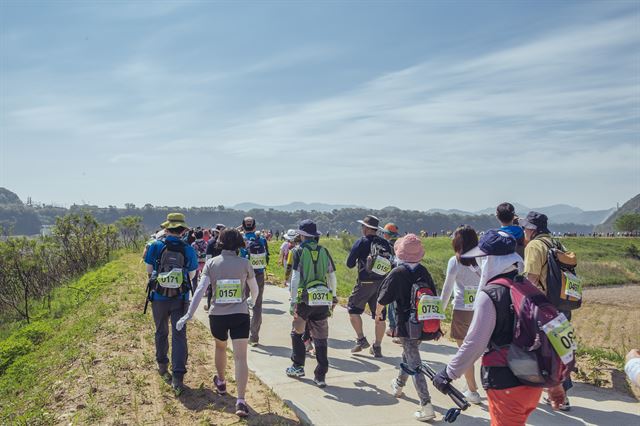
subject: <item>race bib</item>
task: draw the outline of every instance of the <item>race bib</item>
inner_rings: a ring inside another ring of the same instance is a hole
[[[219,304],[225,304],[238,303],[242,302],[241,280],[237,279],[223,279],[216,281],[216,297],[215,302]]]
[[[307,290],[308,296],[308,306],[331,306],[333,302],[332,291],[327,287],[319,286]]]
[[[573,327],[565,316],[561,312],[558,316],[543,326],[542,329],[546,334],[554,349],[564,364],[567,364],[573,360],[574,356],[574,352],[577,348],[575,341],[575,332]]]
[[[565,280],[565,296],[572,297],[578,299],[582,299],[582,280],[575,275],[569,272],[564,272]]]
[[[382,276],[386,275],[390,272],[392,268],[390,260],[381,256],[377,256],[373,264],[372,268],[372,272]]]
[[[267,267],[266,253],[263,253],[259,254],[250,254],[249,260],[251,265],[253,269],[263,269]]]
[[[436,319],[445,319],[445,316],[442,312],[442,302],[440,297],[436,296],[422,295],[418,303],[418,320],[420,321]]]
[[[171,271],[158,274],[157,280],[160,286],[167,288],[179,288],[183,284],[184,276],[182,268],[173,268]]]
[[[464,295],[464,307],[468,309],[472,309],[474,308],[474,304],[477,291],[477,287],[465,287],[463,297]]]

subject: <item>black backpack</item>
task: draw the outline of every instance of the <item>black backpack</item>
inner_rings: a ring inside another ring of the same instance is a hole
[[[247,241],[247,247],[246,245],[249,260],[253,269],[262,269],[266,268],[268,261],[265,244],[263,244],[261,236],[260,237],[252,238]]]
[[[548,271],[545,291],[548,298],[557,309],[564,312],[574,310],[580,308],[582,303],[582,284],[581,279],[577,277],[575,269],[577,265],[577,259],[575,254],[566,250],[559,242],[552,240],[551,244],[543,239],[539,239],[548,247],[547,259]]]
[[[370,274],[377,275],[381,279],[387,276],[393,268],[392,261],[393,256],[388,244],[386,241],[377,236],[371,241],[370,248],[370,252],[365,263],[365,270]]]
[[[161,251],[158,262],[156,284],[154,291],[159,294],[166,297],[176,297],[191,290],[191,286],[187,269],[186,243],[182,241],[165,240],[165,245]]]

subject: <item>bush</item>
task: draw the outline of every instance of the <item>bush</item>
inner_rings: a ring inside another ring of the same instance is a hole
[[[13,336],[0,343],[0,375],[4,373],[6,369],[10,366],[17,357],[30,353],[33,349],[34,345],[31,341],[24,337],[15,337]]]
[[[625,253],[626,251],[626,256],[630,257],[634,259],[639,259],[640,261],[640,252],[638,248],[633,244],[631,244],[626,248]]]
[[[39,344],[47,338],[51,334],[52,330],[51,326],[47,323],[43,321],[38,321],[23,327],[15,333],[16,338],[25,338],[35,345]]]

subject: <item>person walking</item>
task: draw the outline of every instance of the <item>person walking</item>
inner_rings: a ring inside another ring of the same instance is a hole
[[[548,256],[550,248],[557,247],[564,251],[566,251],[560,242],[552,238],[548,226],[548,220],[547,216],[538,212],[532,211],[528,213],[526,218],[519,221],[520,225],[524,228],[525,239],[526,241],[524,263],[524,274],[530,282],[537,286],[544,294],[547,294]],[[567,395],[560,407],[560,411],[570,411],[571,408],[569,399]],[[569,375],[563,385],[566,394],[574,386]],[[570,322],[572,315],[570,310],[564,311],[560,310]],[[549,403],[548,397],[544,400]]]
[[[195,250],[181,239],[189,228],[182,213],[169,213],[164,223],[165,237],[157,240],[149,246],[144,260],[147,266],[147,272],[149,276],[150,293],[149,298],[152,304],[152,312],[155,325],[155,354],[159,373],[167,381],[170,376],[171,384],[177,396],[184,391],[183,378],[187,371],[186,366],[188,351],[186,329],[177,330],[175,325],[188,308],[191,283],[198,267],[198,259]],[[169,346],[168,338],[169,332],[169,323],[171,323],[171,357],[172,375],[168,374],[169,360],[168,356]]]
[[[291,336],[292,342],[292,352],[291,359],[293,363],[285,372],[289,377],[304,377],[304,370],[306,350],[303,336],[307,325],[314,343],[317,365],[314,372],[314,383],[323,389],[326,385],[325,380],[329,365],[328,360],[328,337],[329,331],[328,320],[334,307],[337,302],[335,266],[327,249],[316,242],[316,238],[320,236],[315,223],[310,220],[302,220],[297,231],[301,238],[301,244],[292,251],[293,263],[290,289],[291,293],[291,301],[290,312],[293,316]]]
[[[525,241],[523,229],[519,224],[518,219],[515,213],[515,208],[511,203],[505,202],[497,206],[496,211],[496,217],[501,225],[500,229],[512,235],[515,239],[517,244],[516,247],[516,251],[520,256],[524,258]]]
[[[358,274],[357,281],[348,300],[348,310],[351,324],[356,334],[356,342],[351,352],[356,353],[370,347],[370,353],[378,358],[382,356],[381,345],[385,332],[385,321],[375,321],[375,342],[371,347],[363,331],[363,325],[361,316],[368,305],[374,320],[378,294],[382,281],[391,268],[391,247],[387,241],[377,235],[379,229],[379,218],[368,214],[364,219],[357,221],[361,226],[362,237],[355,242],[351,249],[346,262],[348,268],[358,267]],[[372,262],[380,262],[375,265],[382,269],[374,271]],[[386,318],[386,309],[381,315]],[[383,257],[386,252],[387,258]]]
[[[385,305],[395,304],[397,322],[394,334],[398,336],[403,349],[402,360],[411,368],[416,369],[422,362],[419,349],[422,338],[411,338],[407,326],[412,310],[411,302],[413,298],[414,284],[419,282],[427,285],[434,296],[436,292],[436,288],[432,278],[427,269],[420,262],[424,256],[425,251],[419,238],[413,234],[409,234],[397,240],[395,244],[395,252],[398,265],[392,270],[382,283],[375,312],[377,322],[384,324],[384,315]],[[426,422],[435,419],[435,412],[432,405],[427,383],[424,374],[413,375],[413,381],[420,400],[420,407],[414,414],[417,420]],[[399,397],[403,396],[403,389],[408,379],[408,374],[401,368],[398,377],[392,381],[391,388],[394,396]],[[438,330],[431,338],[438,339],[441,334]]]
[[[218,394],[223,395],[227,393],[226,384],[227,342],[230,335],[233,347],[235,378],[237,389],[236,413],[240,418],[250,415],[245,396],[249,373],[247,358],[247,352],[250,324],[248,297],[256,301],[258,294],[258,285],[255,278],[255,273],[248,260],[238,256],[240,249],[244,247],[243,236],[235,229],[224,229],[219,236],[219,243],[221,254],[208,260],[203,269],[201,278],[188,311],[178,322],[176,328],[181,331],[187,321],[193,317],[206,290],[210,288],[213,296],[209,314],[210,329],[215,341],[215,362],[216,374],[213,378],[213,385]]]
[[[393,251],[395,242],[397,241],[400,236],[398,227],[393,223],[387,223],[384,227],[381,232],[383,238],[388,241],[390,245],[392,250],[392,254],[395,255]],[[387,315],[389,322],[388,327],[386,332],[387,336],[392,337],[392,342],[400,344],[399,338],[393,336],[393,331],[396,327],[395,307],[393,303],[388,310],[387,308]]]
[[[467,252],[478,245],[478,239],[476,231],[470,225],[463,225],[454,230],[452,244],[455,254],[449,259],[441,296],[443,313],[446,309],[452,294],[454,298],[450,337],[456,341],[458,347],[462,346],[474,314],[474,303],[480,280],[481,272],[475,258],[461,258],[462,254]],[[469,403],[480,404],[481,400],[475,378],[473,364],[470,369],[464,373],[468,388],[464,394]]]
[[[259,334],[262,322],[262,309],[265,280],[265,271],[269,261],[269,250],[267,242],[260,234],[256,232],[256,221],[251,217],[245,217],[242,222],[241,227],[244,233],[245,247],[240,252],[242,257],[248,258],[254,270],[259,290],[259,294],[253,302],[249,341],[249,346],[257,346],[259,342]]]
[[[444,369],[437,373],[433,380],[434,386],[442,392],[446,392],[452,380],[459,378],[467,372],[478,358],[483,357],[482,370],[482,383],[487,393],[492,426],[524,426],[529,415],[536,407],[542,393],[542,388],[523,385],[499,354],[501,350],[511,344],[514,338],[514,327],[515,315],[513,310],[510,289],[505,286],[492,283],[499,279],[514,281],[523,268],[522,258],[515,253],[516,241],[513,236],[502,230],[489,230],[480,239],[478,246],[462,254],[460,258],[486,257],[482,264],[482,273],[489,277],[486,285],[480,288],[474,303],[474,316],[468,331],[460,348]],[[553,408],[557,409],[564,400],[565,393],[561,384],[549,389],[549,395]]]

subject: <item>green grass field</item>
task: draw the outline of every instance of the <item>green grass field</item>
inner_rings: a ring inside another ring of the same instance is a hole
[[[566,248],[576,253],[579,261],[578,273],[584,280],[585,286],[614,285],[640,283],[640,260],[630,257],[627,250],[632,244],[640,248],[640,239],[618,238],[605,239],[579,238],[563,238],[562,241]],[[440,237],[422,239],[426,254],[423,263],[430,272],[439,288],[443,283],[448,259],[454,254],[449,238]],[[343,298],[348,296],[356,280],[356,271],[345,266],[346,259],[353,237],[350,241],[335,238],[321,239],[321,243],[329,250],[336,264],[338,283],[338,295]],[[282,282],[284,275],[284,269],[277,261],[281,241],[273,241],[269,243],[272,256],[269,272],[274,275],[276,282]]]

